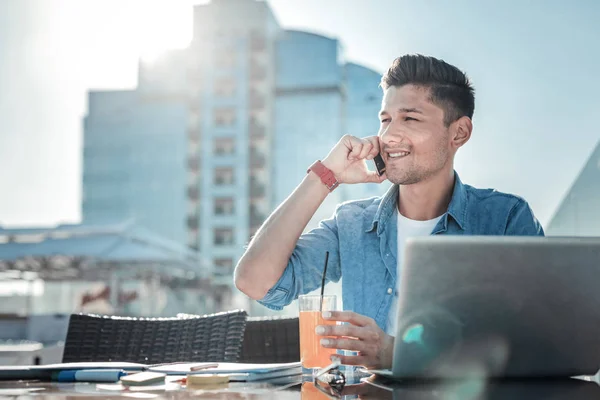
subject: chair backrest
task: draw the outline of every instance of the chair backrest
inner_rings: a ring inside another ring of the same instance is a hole
[[[299,318],[277,317],[266,317],[264,318],[248,318],[244,335],[240,362],[255,363],[272,363],[295,362],[300,360],[299,339]]]
[[[245,311],[236,311],[200,316],[187,316],[183,318],[136,318],[75,314],[71,315],[67,335],[63,357],[63,362],[106,361],[117,361],[150,364],[184,361],[199,362],[209,361],[224,362],[237,362],[240,356],[242,340],[245,328],[247,315]]]

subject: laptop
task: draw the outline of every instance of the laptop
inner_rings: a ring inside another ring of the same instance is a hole
[[[465,236],[429,236],[409,239],[406,244],[400,280],[398,319],[392,370],[367,370],[383,377],[396,379],[483,378],[549,378],[594,375],[600,368],[600,238]]]

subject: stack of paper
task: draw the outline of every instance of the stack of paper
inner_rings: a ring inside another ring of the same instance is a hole
[[[255,381],[297,375],[301,374],[301,362],[273,364],[216,363],[209,363],[187,362],[151,365],[123,362],[79,362],[77,363],[69,363],[29,366],[0,366],[0,379],[42,379],[50,379],[52,372],[64,370],[107,369],[122,369],[126,371],[148,371],[161,372],[171,375],[210,374],[225,374],[229,376],[231,381]],[[212,367],[195,371],[192,371],[192,367],[201,367],[203,363]]]

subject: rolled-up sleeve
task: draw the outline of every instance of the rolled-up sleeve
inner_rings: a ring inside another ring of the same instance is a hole
[[[529,204],[524,200],[520,199],[513,207],[510,212],[507,223],[507,227],[505,233],[506,235],[523,236],[545,236],[544,230],[534,214]]]
[[[329,252],[326,282],[337,282],[341,277],[337,216],[339,205],[331,218],[320,222],[317,228],[301,235],[282,275],[276,284],[269,290],[264,298],[257,302],[273,310],[279,310],[288,305],[300,295],[308,293],[320,287],[321,283],[326,253]]]

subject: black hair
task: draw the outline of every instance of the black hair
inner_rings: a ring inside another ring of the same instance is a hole
[[[385,90],[392,86],[399,87],[409,84],[417,85],[430,90],[430,101],[444,110],[444,122],[446,127],[461,117],[466,116],[472,119],[475,105],[474,88],[466,74],[454,66],[433,57],[421,55],[405,55],[395,59],[390,67],[381,80],[381,87]]]

